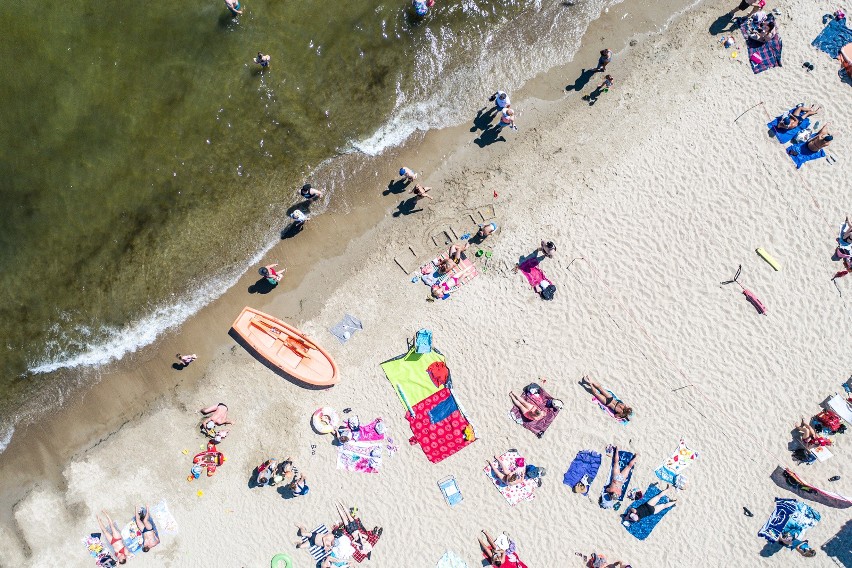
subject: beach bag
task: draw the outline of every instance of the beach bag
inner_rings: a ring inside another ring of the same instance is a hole
[[[816,419],[826,428],[832,433],[836,433],[840,429],[841,425],[840,417],[837,414],[830,410],[824,410],[817,415],[816,414]]]
[[[809,464],[813,462],[817,459],[811,452],[805,449],[800,449],[793,450],[793,458],[797,461],[802,463]]]
[[[556,290],[556,285],[551,284],[543,289],[540,294],[543,300],[553,300]]]
[[[808,141],[812,135],[812,131],[809,129],[803,129],[795,136],[794,141],[796,143],[800,143]]]

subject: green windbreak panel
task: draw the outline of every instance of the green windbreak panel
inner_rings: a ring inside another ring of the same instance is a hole
[[[381,367],[396,391],[398,385],[404,393],[409,404],[413,406],[430,396],[439,390],[432,381],[427,371],[428,367],[435,362],[445,360],[444,356],[435,351],[425,354],[418,354],[412,349],[404,356],[382,363]]]

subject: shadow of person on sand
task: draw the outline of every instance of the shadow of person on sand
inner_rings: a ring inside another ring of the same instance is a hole
[[[588,83],[591,79],[597,72],[595,69],[583,69],[581,75],[575,79],[574,83],[566,86],[565,89],[567,91],[581,91]]]
[[[474,118],[472,127],[470,128],[470,132],[484,131],[488,130],[499,108],[495,105],[486,111],[486,107],[479,109],[476,116]]]
[[[416,208],[418,200],[416,197],[411,197],[400,202],[397,207],[397,211],[393,212],[393,217],[398,217],[404,215],[409,215],[416,212],[423,211],[423,208]]]
[[[731,13],[726,13],[719,16],[710,26],[708,31],[713,36],[729,32],[735,29],[735,25],[738,21]]]
[[[262,277],[253,284],[248,287],[248,292],[251,294],[267,294],[277,287],[275,285],[271,284],[267,278]]]
[[[775,543],[766,542],[763,548],[760,552],[761,557],[767,558],[772,556],[781,550],[785,548],[783,545]]]
[[[389,182],[386,190],[384,190],[382,194],[385,196],[393,194],[399,194],[405,192],[406,188],[410,184],[410,180],[405,179],[407,178],[403,178],[398,180],[392,180]]]
[[[506,140],[500,133],[501,129],[496,126],[482,132],[478,138],[474,139],[474,143],[481,148],[483,148],[496,142],[505,142]]]
[[[172,368],[175,370],[180,371],[186,368],[187,365],[186,365],[182,363],[173,363]]]

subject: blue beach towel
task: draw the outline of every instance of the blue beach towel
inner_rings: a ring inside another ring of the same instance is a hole
[[[806,530],[817,525],[821,518],[820,514],[808,505],[793,499],[775,498],[775,509],[757,535],[764,538],[771,543],[775,543],[783,532],[788,532],[796,539]]]
[[[852,42],[852,31],[842,23],[832,19],[818,36],[813,40],[812,45],[816,47],[836,59],[842,47]]]
[[[424,328],[418,331],[416,335],[415,342],[416,353],[421,354],[431,353],[432,349],[432,331]]]
[[[640,540],[645,540],[664,516],[675,507],[670,507],[660,512],[641,519],[634,523],[627,520],[626,515],[622,517],[622,524],[630,534]],[[642,498],[631,503],[628,508],[636,508],[662,492],[655,484],[651,484],[648,488]],[[665,496],[660,499],[659,504],[663,504],[669,501]]]
[[[767,124],[767,127],[773,130],[775,134],[775,138],[782,144],[786,144],[788,143],[803,130],[809,127],[811,119],[807,118],[801,121],[799,125],[792,129],[786,130],[777,129],[777,126],[781,117],[777,117]],[[796,109],[791,109],[791,112]]]
[[[618,468],[621,470],[633,459],[634,455],[633,453],[626,451],[618,451]],[[628,489],[633,473],[633,469],[631,469],[625,482],[623,483],[621,495],[617,499],[619,502],[623,500]],[[602,490],[602,499],[604,498],[606,486],[607,488],[612,480],[612,470],[610,466],[607,479]]]
[[[586,490],[582,495],[587,495],[601,465],[601,454],[590,450],[584,450],[579,452],[570,465],[568,470],[564,475],[563,480],[563,484],[573,488],[586,475],[588,479],[586,486]]]
[[[809,161],[825,157],[826,155],[825,150],[821,149],[816,152],[811,151],[807,146],[807,142],[803,142],[799,144],[793,144],[787,148],[787,153],[793,161],[798,169],[805,163]]]

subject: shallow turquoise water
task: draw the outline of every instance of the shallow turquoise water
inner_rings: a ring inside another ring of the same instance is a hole
[[[0,197],[4,212],[0,243],[0,283],[7,299],[0,304],[0,333],[5,341],[0,356],[0,413],[16,408],[23,398],[50,383],[27,369],[55,369],[93,351],[133,323],[180,300],[208,275],[225,275],[241,269],[297,197],[297,187],[311,179],[312,168],[371,135],[392,116],[396,120],[423,121],[411,109],[432,101],[426,116],[451,116],[456,107],[436,114],[434,103],[443,99],[464,108],[472,91],[506,85],[507,67],[518,82],[544,43],[556,48],[576,40],[587,19],[553,30],[565,9],[530,0],[442,1],[425,21],[413,18],[406,2],[304,0],[293,2],[246,0],[244,16],[232,19],[221,1],[108,5],[90,0],[71,3],[46,0],[39,3],[0,4],[0,15],[6,24],[0,48],[5,67],[0,87]],[[258,50],[272,55],[271,68],[262,73],[250,61]],[[501,61],[511,53],[515,62]]]

